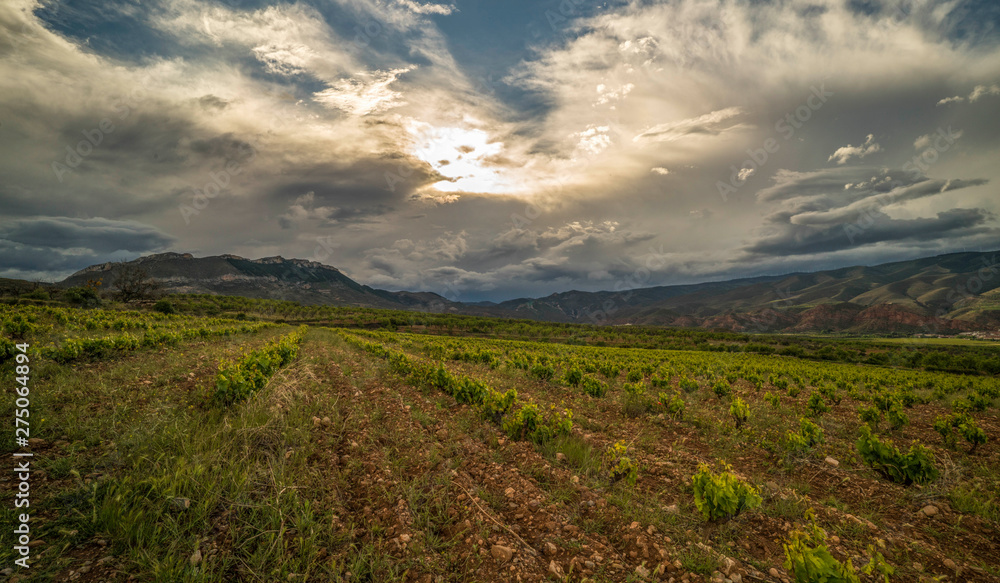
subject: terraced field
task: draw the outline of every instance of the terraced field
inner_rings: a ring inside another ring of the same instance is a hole
[[[313,326],[306,329],[264,321],[213,320],[140,312],[121,314],[18,307],[5,310],[5,334],[14,349],[0,369],[8,385],[15,382],[17,345],[29,344],[32,440],[27,449],[13,447],[13,426],[5,443],[3,521],[16,524],[13,451],[31,451],[31,568],[16,568],[11,529],[4,529],[0,558],[9,581],[723,581],[820,581],[803,574],[803,560],[815,559],[847,581],[1000,581],[1000,493],[997,403],[1000,386],[995,376],[829,362],[762,354],[593,346]],[[138,340],[60,360],[55,352],[72,338],[105,333],[73,329],[82,316],[111,321],[132,318]],[[151,332],[137,322],[161,325],[151,331],[177,336],[167,343],[141,342]],[[202,328],[230,333],[183,335],[181,330]],[[1,413],[14,419],[14,398],[7,398]]]

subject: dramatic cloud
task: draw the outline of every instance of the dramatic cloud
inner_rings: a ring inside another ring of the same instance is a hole
[[[874,136],[869,133],[863,143],[858,146],[849,145],[838,148],[828,159],[828,161],[836,161],[838,165],[842,165],[849,161],[852,157],[863,158],[870,154],[881,151],[880,145],[874,141]]]
[[[124,221],[99,218],[83,219],[64,217],[38,217],[19,219],[0,224],[0,247],[6,260],[0,271],[0,277],[31,277],[37,273],[75,271],[82,262],[101,262],[116,258],[133,258],[140,255],[165,249],[174,243],[175,239],[154,227],[134,221]]]
[[[826,253],[886,242],[931,241],[956,233],[962,236],[978,235],[987,232],[1000,233],[997,228],[985,226],[995,218],[987,209],[953,209],[936,213],[934,217],[900,218],[890,215],[906,208],[906,203],[987,184],[985,179],[960,180],[930,179],[922,175],[884,169],[853,168],[802,173],[784,172],[777,176],[777,184],[758,193],[760,200],[780,202],[765,219],[756,236],[744,245],[743,251],[752,256],[784,256]]]
[[[1000,92],[1000,25],[979,0],[940,3],[836,0],[625,0],[580,5],[552,19],[554,3],[484,3],[478,7],[420,0],[348,0],[235,3],[162,0],[89,4],[12,0],[0,4],[0,193],[0,274],[55,280],[88,264],[160,251],[314,258],[336,266],[365,283],[395,289],[428,289],[472,300],[614,287],[641,267],[648,286],[876,261],[987,244],[996,226],[1000,115],[990,106]],[[718,183],[732,185],[727,197],[719,197]]]

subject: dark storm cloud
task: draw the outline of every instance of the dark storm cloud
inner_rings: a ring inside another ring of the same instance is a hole
[[[777,184],[758,193],[758,198],[765,202],[777,202],[777,208],[766,217],[758,235],[743,247],[744,253],[763,256],[818,255],[869,245],[892,242],[925,242],[979,235],[992,229],[985,224],[995,219],[993,213],[984,208],[956,209],[937,213],[936,217],[893,220],[885,210],[916,200],[940,196],[954,191],[988,184],[987,179],[931,179],[917,173],[868,168],[837,168],[804,173],[780,172],[775,179]]]
[[[935,218],[893,219],[879,211],[871,211],[860,225],[848,224],[813,226],[784,225],[778,234],[764,236],[746,246],[743,250],[751,254],[770,256],[806,255],[828,253],[852,248],[857,246],[889,242],[926,242],[939,240],[945,237],[955,235],[967,236],[978,235],[988,232],[1000,233],[997,229],[985,226],[987,222],[996,218],[991,213],[983,209],[956,209],[938,213]]]
[[[82,248],[100,252],[124,251],[143,252],[161,249],[173,243],[175,239],[154,227],[133,221],[112,220],[103,218],[83,219],[64,217],[40,217],[32,219],[18,219],[0,228],[0,238],[10,242],[55,249]]]
[[[0,225],[0,275],[34,279],[44,274],[51,278],[59,279],[86,266],[114,259],[130,259],[141,255],[164,250],[175,242],[175,238],[152,226],[134,221],[124,221],[101,218],[81,219],[66,217],[36,217],[10,221]]]

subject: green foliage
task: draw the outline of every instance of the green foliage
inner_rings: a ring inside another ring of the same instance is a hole
[[[153,310],[165,314],[176,314],[176,309],[173,304],[173,303],[168,300],[164,299],[160,299],[153,305]]]
[[[488,387],[480,381],[468,377],[464,377],[458,380],[456,389],[453,395],[457,402],[465,404],[479,405],[482,404],[488,391]]]
[[[965,440],[971,444],[970,453],[974,452],[978,446],[986,443],[987,437],[986,433],[970,418],[967,421],[959,425],[959,431]]]
[[[584,393],[592,397],[599,398],[604,396],[608,390],[608,385],[605,383],[593,377],[585,376],[583,379],[582,384]]]
[[[987,434],[976,423],[969,413],[962,412],[937,417],[933,426],[935,430],[941,435],[946,447],[953,448],[957,447],[957,439],[960,434],[971,446],[969,452],[974,452],[977,447],[987,442]]]
[[[799,428],[798,432],[788,431],[785,438],[786,446],[793,451],[803,451],[823,442],[825,439],[823,429],[809,419],[802,417],[799,421]]]
[[[510,389],[503,393],[491,389],[490,388],[484,396],[481,407],[481,414],[483,418],[491,421],[501,426],[504,417],[512,408],[517,398],[517,393],[515,389]]]
[[[83,287],[74,287],[66,289],[63,293],[63,298],[71,304],[86,307],[100,305],[100,299],[95,288],[85,286]]]
[[[731,402],[729,411],[735,423],[737,428],[741,427],[749,420],[750,413],[748,405],[738,396]]]
[[[857,411],[860,419],[863,423],[868,424],[877,428],[878,424],[882,421],[882,414],[880,410],[873,406],[869,406],[865,407],[858,407]]]
[[[744,510],[758,507],[762,500],[756,489],[730,472],[731,467],[723,462],[721,470],[718,474],[712,472],[708,465],[701,464],[698,471],[692,478],[696,507],[705,519],[709,521],[735,517]]]
[[[236,360],[225,360],[220,362],[216,380],[214,399],[220,405],[227,406],[243,400],[264,387],[277,370],[291,362],[297,356],[299,344],[306,327],[302,326],[296,331],[266,345],[263,348],[246,353]]]
[[[637,369],[630,369],[626,375],[626,381],[630,383],[638,383],[643,380],[643,374],[641,370]]]
[[[793,398],[798,397],[801,392],[801,387],[797,385],[793,385],[788,387],[788,395]]]
[[[579,368],[574,366],[574,367],[567,369],[563,378],[566,384],[573,387],[578,387],[581,383],[583,379],[583,372]]]
[[[884,443],[873,436],[869,425],[861,425],[861,435],[856,443],[856,447],[863,460],[875,470],[895,482],[907,485],[914,483],[923,484],[933,481],[938,478],[938,472],[933,464],[929,450],[919,444],[912,445],[908,453],[903,455],[894,445]]]
[[[785,557],[784,567],[791,573],[796,583],[860,583],[860,580],[850,560],[842,564],[833,557],[826,544],[826,534],[812,521],[807,531],[795,530],[791,532],[789,538],[783,545]],[[811,511],[807,516],[811,519]]]
[[[683,391],[689,393],[693,392],[698,390],[699,386],[698,382],[694,380],[687,377],[682,377],[679,382],[679,388]]]
[[[685,409],[685,404],[679,392],[671,395],[662,392],[658,394],[658,404],[666,410],[667,415],[674,419],[679,419],[683,417]]]
[[[721,379],[712,384],[712,389],[717,398],[722,398],[726,397],[730,395],[732,390],[730,385],[725,379]]]
[[[50,299],[50,295],[48,291],[42,288],[38,288],[25,293],[20,297],[28,299],[45,300]]]
[[[807,402],[807,411],[809,416],[817,417],[832,410],[819,392],[813,392]]]
[[[35,332],[37,327],[27,315],[20,313],[14,313],[0,320],[0,331],[15,339],[24,339]]]
[[[634,485],[637,479],[638,467],[632,458],[627,455],[629,449],[623,441],[618,441],[607,448],[603,456],[603,461],[606,468],[608,468],[608,477],[612,483],[625,479],[629,484]]]
[[[636,417],[646,413],[652,409],[652,402],[646,396],[646,388],[643,382],[631,383],[625,382],[622,387],[624,392],[623,399],[623,410],[626,415],[630,417]]]
[[[775,408],[779,407],[781,402],[780,398],[777,394],[773,394],[769,391],[764,393],[764,399]]]
[[[555,375],[556,370],[552,367],[542,363],[537,363],[531,367],[529,374],[534,378],[541,380],[551,380]]]
[[[895,568],[889,564],[881,553],[876,550],[874,545],[868,545],[868,553],[871,559],[862,571],[866,574],[870,576],[877,572],[882,578],[885,583],[890,583],[890,576],[895,573]]]
[[[895,402],[887,412],[886,417],[889,422],[892,429],[897,431],[909,423],[909,419],[899,402]]]

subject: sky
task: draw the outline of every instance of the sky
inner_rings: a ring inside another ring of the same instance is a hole
[[[435,291],[454,301],[500,300],[574,290],[615,290],[887,262],[957,251],[1000,249],[1000,5],[992,0],[753,0],[452,0],[324,0],[285,2],[225,0],[109,0],[104,2],[10,0],[0,3],[0,276],[55,282],[88,265],[167,251],[308,259],[335,266],[359,282],[384,289]]]

